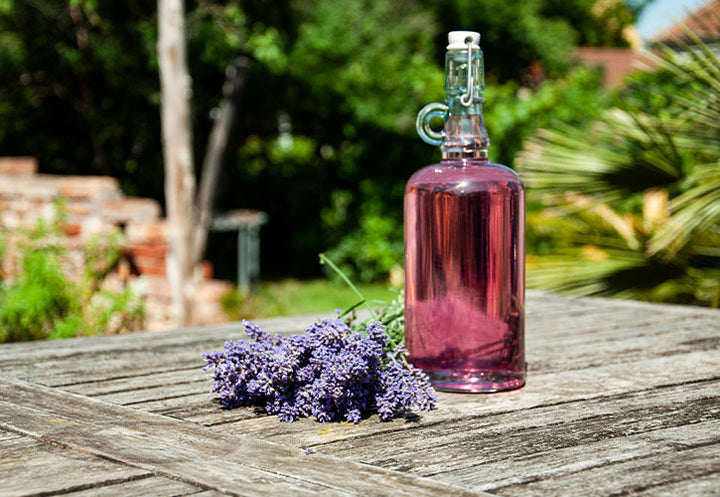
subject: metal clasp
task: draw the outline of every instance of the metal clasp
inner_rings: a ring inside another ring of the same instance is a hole
[[[463,106],[468,107],[473,104],[474,96],[474,81],[472,67],[472,50],[473,42],[471,37],[467,37],[465,41],[467,45],[468,49],[467,66],[467,87],[468,89],[466,94],[462,95],[460,101]]]

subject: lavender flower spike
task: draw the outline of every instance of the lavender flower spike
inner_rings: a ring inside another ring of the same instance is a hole
[[[263,406],[268,414],[276,414],[281,421],[290,422],[311,415],[321,422],[339,420],[357,423],[375,409],[382,420],[387,420],[404,411],[435,409],[436,396],[426,376],[405,362],[402,349],[388,350],[388,337],[382,324],[378,322],[368,325],[362,333],[352,331],[342,320],[322,320],[310,326],[303,335],[282,336],[269,334],[252,322],[242,321],[250,340],[228,341],[222,351],[205,353],[206,370],[213,370],[214,380],[212,392],[219,394],[219,399],[226,409],[250,404]]]

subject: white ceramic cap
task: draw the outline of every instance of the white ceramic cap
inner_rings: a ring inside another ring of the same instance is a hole
[[[453,31],[448,34],[449,45],[445,48],[449,50],[454,49],[467,49],[467,39],[471,38],[473,43],[472,48],[475,49],[480,49],[479,45],[481,37],[480,33],[469,31]]]

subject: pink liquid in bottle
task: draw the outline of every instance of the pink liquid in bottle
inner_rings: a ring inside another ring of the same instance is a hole
[[[420,170],[409,180],[405,194],[406,342],[409,362],[425,371],[437,389],[446,391],[493,392],[521,388],[525,382],[524,331],[524,223],[525,203],[523,186],[517,175],[507,167],[476,159],[451,159]]]

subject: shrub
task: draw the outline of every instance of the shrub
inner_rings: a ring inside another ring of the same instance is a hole
[[[139,329],[143,325],[144,309],[142,302],[128,289],[118,292],[109,291],[100,288],[102,281],[119,259],[119,240],[113,236],[103,242],[96,240],[83,247],[83,253],[86,263],[79,281],[73,281],[63,273],[63,263],[68,264],[68,254],[60,242],[62,235],[59,221],[49,226],[39,222],[25,237],[25,241],[18,244],[20,273],[14,280],[0,283],[0,342],[7,342],[64,338],[77,336],[110,333]]]
[[[545,253],[529,261],[528,284],[540,288],[580,295],[601,295],[650,300],[720,306],[720,159],[720,98],[717,90],[720,86],[720,58],[695,36],[688,32],[692,47],[677,39],[674,48],[664,47],[656,60],[657,72],[643,73],[627,91],[626,98],[587,131],[565,127],[544,131],[527,144],[521,160],[521,172],[527,174],[530,196],[545,209],[528,217],[528,226],[544,244]]]

